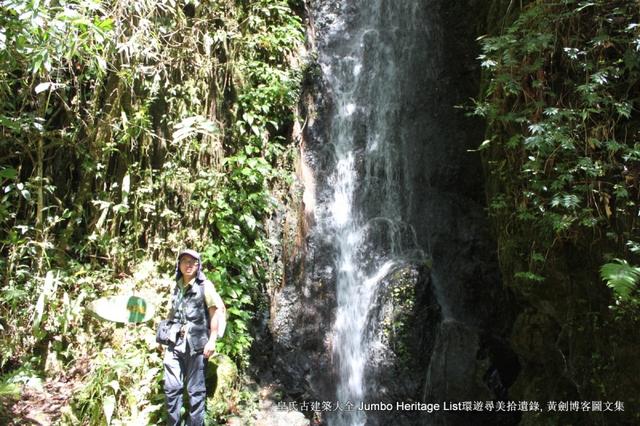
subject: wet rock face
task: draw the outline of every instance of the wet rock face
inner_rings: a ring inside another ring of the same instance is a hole
[[[390,404],[395,407],[397,402],[409,402],[421,400],[427,374],[428,363],[424,362],[424,355],[432,352],[436,329],[440,316],[440,309],[434,297],[429,279],[429,269],[423,265],[406,265],[393,272],[382,282],[370,315],[371,329],[367,338],[372,342],[370,354],[367,364],[366,391],[366,403],[372,404],[381,403]],[[392,413],[383,411],[367,416],[367,425],[405,425],[418,424],[419,413],[394,409]]]
[[[484,2],[431,1],[415,1],[408,9],[424,23],[410,31],[393,19],[401,19],[391,2],[382,2],[381,20],[384,31],[364,32],[364,69],[373,64],[377,49],[385,49],[386,61],[395,61],[399,75],[387,100],[394,106],[384,114],[392,127],[393,144],[383,168],[368,158],[367,134],[376,126],[374,113],[354,112],[354,138],[355,166],[358,176],[367,176],[368,182],[393,180],[392,189],[362,184],[355,198],[363,217],[376,217],[384,196],[393,195],[402,226],[399,238],[410,240],[429,262],[412,259],[397,266],[380,282],[367,318],[369,350],[365,378],[366,402],[486,400],[505,396],[519,368],[505,340],[511,317],[510,303],[501,286],[493,241],[488,236],[479,156],[469,152],[482,142],[483,126],[465,117],[463,111],[454,108],[476,94],[479,76],[474,30],[483,14]],[[316,217],[289,211],[286,220],[290,223],[303,221],[308,226],[289,226],[304,232],[284,237],[285,276],[278,287],[269,289],[269,311],[257,342],[262,378],[279,383],[291,399],[315,401],[335,400],[338,369],[333,355],[331,334],[336,308],[336,253],[331,236],[318,223]],[[313,171],[315,214],[321,217],[331,205],[331,172],[336,167],[335,149],[329,145],[337,107],[332,93],[341,87],[329,84],[317,65],[306,78],[302,106],[309,118],[304,134],[302,161]],[[346,55],[345,47],[328,30],[341,20],[346,34],[362,22],[360,2],[352,2],[345,8],[338,0],[309,2],[311,33],[321,57]],[[402,424],[447,424],[469,424],[465,417],[441,415],[427,417],[410,412],[379,412],[367,414],[367,425]],[[385,221],[372,225],[370,245],[387,253]],[[487,423],[508,424],[516,420],[487,418]],[[365,94],[382,90],[374,87],[361,92]],[[384,45],[391,39],[400,46]],[[367,99],[353,98],[366,106]]]
[[[333,392],[332,384],[335,380],[332,376],[331,353],[327,333],[331,329],[332,309],[335,305],[335,293],[332,289],[333,280],[331,267],[323,261],[314,261],[316,256],[310,256],[309,252],[319,254],[307,248],[307,254],[291,261],[282,287],[274,290],[270,302],[270,314],[266,320],[266,328],[258,343],[260,350],[256,357],[261,359],[259,367],[264,381],[280,384],[290,399],[301,401],[318,401],[329,400]]]

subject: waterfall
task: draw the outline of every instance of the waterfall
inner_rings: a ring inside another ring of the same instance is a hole
[[[405,65],[411,62],[411,34],[417,27],[412,1],[395,2],[380,0],[350,2],[336,5],[328,1],[323,12],[330,16],[325,42],[319,49],[319,61],[331,98],[333,109],[328,143],[331,148],[333,171],[328,178],[324,206],[319,206],[320,229],[333,247],[337,304],[332,334],[334,357],[339,373],[336,396],[340,404],[358,405],[366,399],[366,369],[370,346],[368,332],[371,326],[369,313],[383,279],[403,262],[424,258],[416,242],[414,229],[403,218],[406,202],[410,195],[409,177],[403,153],[407,144],[398,128],[405,97],[410,95],[403,86],[409,70]],[[335,426],[353,426],[366,424],[366,413],[360,410],[342,409],[332,421]]]
[[[481,2],[362,0],[318,0],[306,2],[309,13],[309,45],[313,51],[303,85],[301,111],[305,119],[300,148],[300,173],[303,180],[303,214],[291,213],[285,230],[298,229],[295,239],[286,239],[281,254],[286,263],[283,285],[274,288],[265,343],[274,347],[266,377],[273,374],[292,400],[333,402],[332,410],[320,410],[313,414],[323,424],[335,426],[367,426],[441,424],[470,424],[465,413],[437,412],[425,418],[420,411],[380,409],[400,402],[471,401],[492,395],[503,398],[519,367],[506,342],[512,321],[510,299],[501,286],[494,241],[489,236],[480,158],[472,151],[483,138],[484,126],[456,108],[478,92],[476,29],[485,20],[486,6]]]

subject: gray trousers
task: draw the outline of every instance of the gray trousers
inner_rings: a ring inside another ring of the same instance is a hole
[[[204,364],[204,358],[202,353],[190,354],[190,349],[188,345],[182,345],[182,348],[172,347],[166,349],[164,357],[164,385],[168,414],[168,426],[181,426],[180,413],[183,403],[183,393],[185,383],[189,399],[190,410],[187,426],[202,426],[204,422],[205,402],[206,394]]]

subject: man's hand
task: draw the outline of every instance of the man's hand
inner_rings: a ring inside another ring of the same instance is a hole
[[[215,346],[216,340],[211,338],[205,346],[203,352],[205,358],[207,358],[214,354],[216,352],[216,348]]]

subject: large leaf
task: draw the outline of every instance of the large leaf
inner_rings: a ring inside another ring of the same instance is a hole
[[[103,409],[107,425],[110,425],[111,420],[114,412],[115,410],[116,400],[114,395],[109,395],[104,398],[103,403]]]
[[[17,175],[17,170],[13,168],[9,167],[10,168],[4,168],[0,169],[0,178],[11,179],[15,179]]]
[[[93,301],[89,306],[89,310],[101,319],[114,322],[127,323],[133,323],[146,322],[153,318],[155,311],[155,306],[144,299],[140,297],[132,295],[116,295],[118,296],[104,297]]]
[[[34,310],[33,323],[33,327],[34,331],[38,332],[44,317],[46,304],[47,302],[55,292],[57,288],[58,283],[58,279],[54,278],[53,271],[48,271],[46,275],[44,280],[44,284],[40,291],[40,293]]]
[[[632,291],[640,279],[640,268],[628,264],[627,260],[615,259],[613,263],[606,263],[601,268],[601,277],[614,292],[618,298],[625,301],[629,300]]]
[[[21,387],[13,383],[0,383],[0,397],[5,397],[7,396],[16,398],[20,397],[21,391]]]
[[[214,122],[198,115],[189,117],[174,125],[174,131],[172,134],[172,140],[175,145],[186,138],[200,134],[211,136],[215,134],[217,130],[216,126]]]

